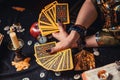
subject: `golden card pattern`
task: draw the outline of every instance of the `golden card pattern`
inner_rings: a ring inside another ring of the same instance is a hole
[[[34,46],[35,54],[34,54],[36,58],[36,61],[39,65],[48,70],[51,70],[56,72],[61,71],[72,70],[73,68],[73,61],[72,56],[71,49],[66,49],[53,54],[49,54],[49,53],[45,51],[55,46],[56,43],[54,42],[50,42],[48,43],[37,45]]]
[[[59,18],[63,24],[69,24],[70,22],[69,16],[69,12],[68,3],[59,3],[56,1],[53,2],[45,6],[44,9],[42,9],[39,15],[38,22],[38,26],[40,30],[42,36],[46,36],[52,34],[50,33],[58,32],[59,31],[57,22]]]

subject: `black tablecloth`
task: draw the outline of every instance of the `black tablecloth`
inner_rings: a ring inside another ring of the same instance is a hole
[[[36,63],[34,55],[34,43],[38,41],[37,40],[31,36],[29,30],[31,25],[38,20],[39,13],[42,8],[49,2],[43,3],[46,1],[41,1],[41,3],[39,1],[36,0],[29,3],[22,1],[24,2],[21,2],[18,0],[18,2],[14,1],[16,2],[7,3],[5,3],[10,1],[3,2],[2,0],[0,7],[0,21],[1,19],[0,26],[0,34],[1,32],[4,36],[3,42],[0,47],[0,80],[21,80],[25,78],[29,78],[29,80],[74,80],[73,77],[74,75],[79,73],[79,74],[83,71],[72,71],[74,70],[69,71],[61,72],[61,76],[57,77],[54,72],[50,71],[48,71],[44,69]],[[19,22],[25,30],[23,33],[17,33],[18,37],[24,40],[24,44],[25,44],[23,48],[22,49],[22,53],[26,56],[32,57],[31,58],[30,65],[29,69],[23,71],[17,72],[13,66],[12,67],[11,62],[14,56],[14,53],[8,49],[8,44],[10,40],[9,36],[5,30],[4,29],[5,26],[10,26],[14,23],[18,23]],[[120,48],[119,46],[117,47],[111,47],[99,48],[100,54],[100,56],[96,57],[95,56],[97,67],[99,67],[108,64],[120,59]],[[76,6],[72,6],[70,5],[71,17],[71,21],[74,21],[70,23],[72,23],[76,20],[73,20],[76,18],[77,12],[72,14]],[[18,12],[18,11],[12,9],[12,8],[10,7],[15,5],[19,6],[27,8],[26,9],[26,10],[22,12]],[[40,78],[40,74],[42,71],[45,72],[46,76],[44,78]],[[27,45],[27,42],[30,40],[32,40],[32,45]],[[78,51],[74,50],[73,49],[73,53],[75,53]],[[68,0],[69,4],[72,4],[72,2]],[[79,10],[80,7],[79,6],[77,10]],[[33,3],[35,5],[32,7]],[[39,3],[42,5],[38,5]],[[73,1],[74,3],[76,2],[74,1]],[[81,4],[83,3],[81,2],[80,2]],[[62,1],[65,2],[67,1]],[[94,30],[93,28],[92,30]],[[22,3],[22,6],[21,5]]]

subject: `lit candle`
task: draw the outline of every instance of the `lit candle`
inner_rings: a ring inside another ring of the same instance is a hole
[[[14,48],[17,49],[21,46],[20,45],[15,32],[11,29],[13,28],[10,28],[10,34],[9,35],[12,42]]]

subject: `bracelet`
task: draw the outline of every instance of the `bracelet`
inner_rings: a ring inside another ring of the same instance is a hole
[[[100,38],[100,33],[98,32],[95,34],[96,38],[96,42],[99,42]]]
[[[84,26],[78,25],[74,25],[70,27],[69,31],[75,30],[75,31],[79,33],[80,37],[77,41],[78,49],[81,50],[85,47],[86,43],[85,42],[85,38],[87,31],[87,30]]]
[[[78,25],[72,25],[69,30],[70,31],[74,30],[79,33],[80,37],[83,38],[86,36],[87,30],[84,26]]]

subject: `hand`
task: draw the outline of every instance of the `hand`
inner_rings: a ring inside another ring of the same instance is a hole
[[[54,53],[58,51],[66,49],[72,47],[72,45],[66,40],[68,39],[66,39],[61,41],[57,43],[56,42],[56,46],[52,48],[51,47],[50,53]]]
[[[77,43],[76,42],[77,38],[72,39],[71,37],[70,39],[71,35],[69,35],[69,36],[65,38],[61,41],[57,43],[56,42],[56,46],[52,48],[51,47],[50,53],[54,53],[58,51],[66,49],[71,48],[77,47]]]
[[[68,33],[65,31],[66,30],[66,26],[61,23],[61,21],[58,21],[58,28],[59,28],[59,32],[56,32],[56,33],[52,33],[52,36],[58,40],[61,41],[57,43],[56,46],[50,50],[52,54],[53,52],[56,52],[58,51],[66,48],[69,47],[69,44],[68,43],[65,46],[64,43],[66,43],[66,40],[65,40],[67,37],[68,36]],[[68,42],[68,41],[67,42]]]
[[[52,33],[52,36],[58,40],[61,41],[67,37],[68,35],[68,33],[64,30],[66,30],[66,26],[61,23],[61,21],[58,21],[58,24],[59,32]]]
[[[54,53],[58,51],[70,48],[77,47],[76,41],[77,41],[80,36],[79,35],[76,31],[70,31],[72,32],[68,35],[69,34],[65,31],[65,27],[59,20],[58,24],[59,32],[58,32],[52,34],[54,38],[55,38],[61,42],[58,42],[55,47],[51,48],[51,50],[47,50],[51,53]]]

